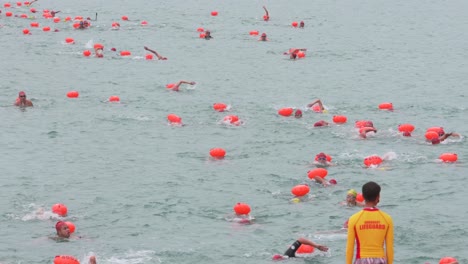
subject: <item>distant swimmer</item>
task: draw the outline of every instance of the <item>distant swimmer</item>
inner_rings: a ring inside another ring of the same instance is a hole
[[[62,11],[50,11],[51,16],[54,17],[55,17],[56,14]]]
[[[206,35],[203,37],[207,40],[212,39],[210,38],[214,38],[211,36],[211,32],[208,30],[206,30],[204,34]]]
[[[315,112],[322,113],[325,109],[323,105],[323,104],[320,99],[317,99],[317,100],[313,102],[308,104],[307,107],[314,111]]]
[[[32,0],[32,2],[31,0],[27,6],[31,6],[32,4],[38,1],[39,0]]]
[[[347,193],[346,199],[342,204],[347,206],[350,207],[356,207],[354,206],[364,207],[364,203],[356,201],[357,193],[354,189],[350,189]]]
[[[98,58],[103,58],[104,54],[103,56],[103,47],[99,45],[97,46],[95,46],[95,56]]]
[[[162,56],[154,50],[151,49],[145,46],[144,45],[144,49],[156,55],[159,61],[160,60],[167,60],[167,58]]]
[[[323,120],[321,120],[319,121],[315,123],[314,122],[314,127],[320,127],[327,126],[331,125],[327,122]]]
[[[179,88],[181,84],[184,84],[195,85],[196,83],[192,81],[191,82],[187,81],[180,81],[174,85],[171,89],[174,91],[179,91]]]
[[[298,56],[299,52],[304,52],[308,50],[304,48],[292,48],[287,52],[282,53],[285,55],[290,55],[290,59],[296,59]]]
[[[441,136],[437,138],[431,140],[431,143],[434,144],[439,144],[449,137],[451,136],[454,137],[458,137],[459,139],[460,135],[460,134],[453,132],[449,132],[451,133],[445,133]]]
[[[367,133],[372,132],[377,133],[377,129],[376,129],[373,127],[363,127],[359,129],[359,136],[362,138],[367,138]]]
[[[295,114],[294,113],[295,118],[301,118],[302,116],[302,111],[300,109],[296,109]]]
[[[259,41],[268,41],[266,33],[262,33],[261,37],[260,37]]]
[[[89,22],[85,20],[86,21],[80,21],[79,24],[78,29],[88,29],[86,28],[90,27],[90,23]]]
[[[273,260],[281,260],[291,258],[307,256],[307,254],[303,255],[298,253],[301,253],[296,251],[302,246],[300,245],[307,245],[320,250],[321,251],[327,252],[329,248],[328,247],[324,245],[320,245],[313,242],[304,238],[299,238],[289,247],[283,255],[277,254],[273,256]]]
[[[269,13],[265,6],[263,6],[263,8],[265,11],[265,15],[263,17],[264,22],[265,21],[269,21],[270,17],[269,18]]]
[[[304,21],[300,21],[299,28],[304,28],[305,24],[304,25]]]
[[[329,161],[328,160],[327,154],[326,154],[322,152],[318,154],[317,154],[315,158],[315,162],[314,162],[317,167],[326,167],[331,165],[333,164]]]
[[[31,101],[27,99],[26,100],[26,95],[24,91],[20,91],[18,97],[15,102],[14,104],[15,106],[24,107],[32,107],[33,105]]]

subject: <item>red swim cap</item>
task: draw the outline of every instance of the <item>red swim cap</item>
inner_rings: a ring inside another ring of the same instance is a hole
[[[336,185],[337,183],[338,182],[334,179],[332,179],[328,182],[331,184]]]
[[[62,227],[68,225],[63,221],[58,221],[55,226],[56,230],[59,231]]]
[[[431,142],[433,143],[431,144],[439,144],[441,142],[439,138],[435,138],[434,139],[433,138]]]
[[[302,117],[302,111],[299,109],[298,108],[295,112],[295,117],[298,118]]]
[[[325,126],[328,124],[323,120],[319,121],[314,124],[314,127],[318,127]]]
[[[25,96],[26,95],[24,91],[20,91],[19,94],[19,96]]]

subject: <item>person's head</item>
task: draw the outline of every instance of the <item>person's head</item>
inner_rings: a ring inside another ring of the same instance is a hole
[[[302,28],[304,27],[304,22],[302,21],[300,21],[299,27]]]
[[[62,238],[69,238],[71,233],[70,232],[68,225],[64,222],[62,221],[58,221],[55,226],[57,233],[58,236]]]
[[[211,32],[208,30],[206,30],[205,33],[205,37],[210,36],[211,36]]]
[[[362,186],[362,193],[364,198],[366,202],[373,202],[377,203],[379,202],[381,187],[376,183],[371,181],[369,182],[368,182]]]
[[[295,118],[301,118],[302,116],[302,111],[299,109],[298,108],[295,112]]]
[[[350,189],[347,193],[346,200],[347,204],[350,205],[356,205],[356,201],[357,193],[354,189]]]
[[[364,124],[365,127],[374,127],[373,122],[371,121],[366,121]]]
[[[411,137],[411,133],[409,131],[405,131],[403,134],[403,136],[407,137]]]
[[[335,185],[337,184],[337,181],[334,179],[330,179],[329,182],[330,184]]]
[[[441,140],[439,138],[435,138],[431,140],[431,142],[433,145],[438,144],[440,144]]]
[[[326,121],[322,120],[321,120],[317,122],[315,124],[314,122],[314,127],[318,127],[327,126],[328,124]]]
[[[267,40],[267,36],[266,33],[262,33],[260,40],[262,41],[266,41]]]
[[[26,95],[24,91],[20,91],[18,95],[18,96],[21,102],[22,101],[26,100]]]
[[[317,161],[320,163],[325,163],[327,162],[327,158],[325,153],[321,152],[322,153],[317,154]]]

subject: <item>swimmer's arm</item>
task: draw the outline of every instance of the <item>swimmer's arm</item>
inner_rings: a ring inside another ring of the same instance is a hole
[[[323,112],[324,108],[323,105],[320,99],[317,100],[307,105],[307,107],[311,107],[316,104],[318,104],[320,108],[320,110],[322,110]]]
[[[327,186],[330,185],[326,180],[318,176],[315,176],[314,179],[315,181],[323,185],[323,186]]]
[[[263,8],[265,11],[267,17],[269,17],[269,15],[268,11],[264,5]]]
[[[328,247],[324,245],[317,244],[311,241],[304,238],[300,238],[296,241],[298,241],[302,244],[303,244],[309,245],[320,250],[321,251],[326,251],[324,252],[328,251]]]
[[[158,57],[159,60],[165,60],[168,59],[164,57],[157,53],[156,51],[149,48],[145,46],[144,45],[144,49],[154,54]]]
[[[33,0],[27,5],[30,6],[35,2],[39,0],[37,0]]]
[[[174,91],[179,91],[179,86],[182,84],[188,84],[193,85],[196,83],[192,81],[191,82],[180,80],[182,81],[180,81],[174,85],[175,86],[171,89]]]

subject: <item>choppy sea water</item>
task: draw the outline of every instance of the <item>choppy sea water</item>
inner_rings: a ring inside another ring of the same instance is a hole
[[[339,230],[345,220],[359,209],[339,206],[349,188],[359,189],[369,179],[382,185],[380,208],[392,215],[395,225],[395,263],[437,263],[442,256],[454,256],[462,263],[468,261],[466,235],[468,213],[465,198],[467,144],[465,137],[468,133],[466,89],[468,22],[465,1],[353,1],[298,1],[278,3],[264,1],[208,2],[163,1],[156,3],[137,1],[35,2],[35,9],[61,10],[59,17],[100,14],[89,30],[77,31],[68,23],[45,20],[37,12],[32,19],[6,18],[2,1],[0,25],[2,132],[0,138],[2,155],[0,253],[0,263],[52,263],[54,255],[74,255],[84,263],[87,256],[95,253],[99,263],[270,263],[272,254],[280,254],[300,235],[330,247],[331,252],[296,261],[307,263],[344,263],[346,235],[327,232]],[[57,218],[50,213],[50,207],[57,202],[66,204],[69,210],[67,219],[77,225],[76,238],[64,243],[50,241]],[[315,155],[324,151],[334,158],[327,177],[337,179],[338,185],[326,188],[311,183],[307,177]],[[463,136],[434,146],[424,142],[425,128],[440,125]],[[250,225],[227,222],[226,217],[237,202],[248,202],[256,221]],[[379,132],[365,140],[359,138],[352,124],[359,119],[371,119]],[[311,184],[310,200],[291,204],[291,188],[300,182]],[[321,119],[329,121],[337,114],[348,116],[348,124],[314,129],[312,124]],[[11,106],[19,90],[24,90],[36,106],[23,110]],[[365,169],[362,159],[373,154],[392,157],[378,168]],[[84,58],[81,53],[93,43],[104,43],[104,58]],[[279,117],[276,112],[283,106],[305,109],[303,119]],[[283,53],[292,47],[308,48],[306,58],[292,62]],[[305,105],[319,97],[328,109],[326,115],[307,111]],[[168,57],[168,61],[145,61],[145,45]],[[197,81],[196,87],[182,86],[180,92],[170,92],[165,85],[180,80]],[[402,123],[411,123],[417,127],[411,138],[400,137],[396,127]],[[210,160],[208,153],[213,146],[227,149],[226,159],[219,161]],[[456,164],[445,164],[436,160],[443,152],[456,152],[460,158]],[[166,116],[170,113],[181,115],[185,127],[167,126]],[[228,114],[238,115],[243,121],[242,126],[228,126],[220,121]],[[217,101],[231,105],[230,113],[216,113],[211,107]],[[268,33],[269,42],[261,42],[248,34],[252,29]],[[208,41],[198,38],[197,27],[210,29],[214,38]],[[395,112],[381,111],[376,107],[383,102],[394,102]],[[131,58],[123,58],[110,51],[111,47],[132,52]],[[261,21],[264,4],[270,10],[271,22]],[[79,99],[70,99],[65,96],[70,89],[80,91]],[[305,29],[291,28],[291,21],[305,21]],[[105,101],[112,95],[119,95],[122,103],[112,104]],[[15,14],[28,13],[27,7],[9,9]],[[74,37],[76,45],[63,44],[66,37]],[[110,29],[114,20],[123,26],[117,31]],[[60,32],[41,32],[46,24]],[[41,23],[40,28],[29,28],[32,21]],[[21,31],[28,27],[32,35],[24,36]],[[216,18],[209,15],[212,9],[220,12]],[[122,15],[129,16],[130,22],[120,21]],[[148,21],[148,26],[140,26],[141,19]]]

